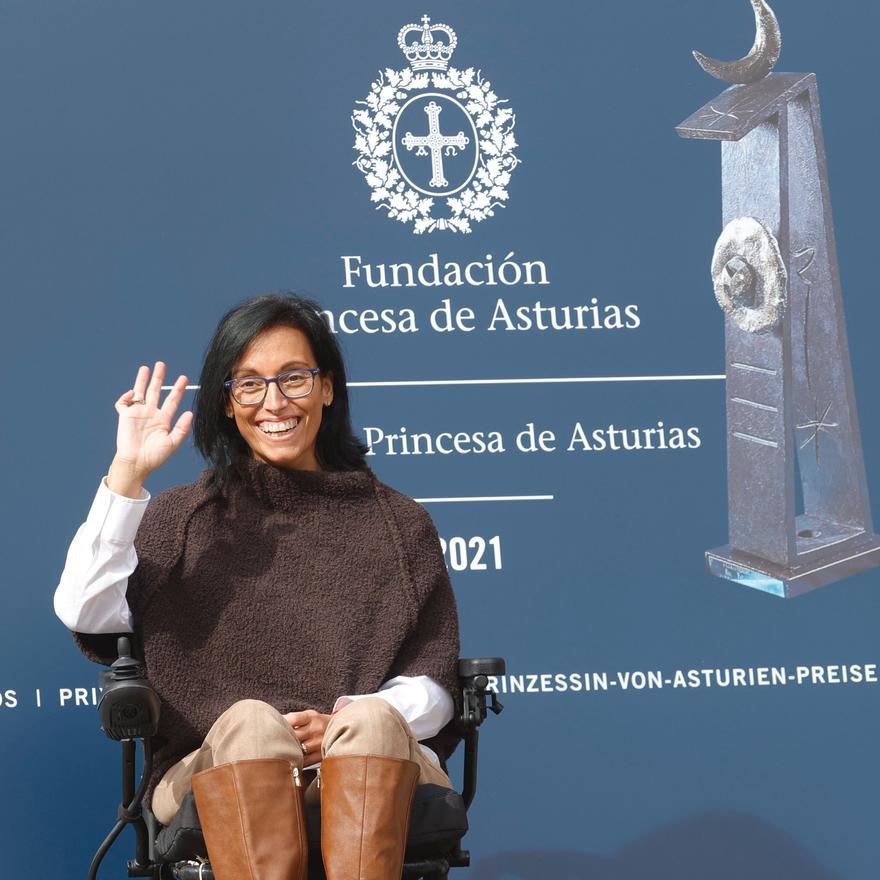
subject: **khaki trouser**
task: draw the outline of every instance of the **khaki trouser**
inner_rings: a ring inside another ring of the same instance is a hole
[[[234,704],[220,716],[210,729],[201,747],[187,755],[167,771],[155,788],[152,798],[152,811],[161,824],[168,824],[192,787],[191,780],[193,774],[226,762],[260,758],[285,758],[302,771],[304,758],[301,746],[288,722],[273,706],[258,700],[243,700]],[[419,784],[429,783],[451,788],[449,777],[426,756],[413,736],[403,716],[386,702],[377,698],[366,698],[351,703],[332,716],[323,738],[322,757],[368,754],[407,759],[416,762],[420,768]],[[317,787],[313,780],[306,793],[307,801],[317,797]]]

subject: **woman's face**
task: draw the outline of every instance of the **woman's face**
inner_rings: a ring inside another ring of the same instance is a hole
[[[333,398],[332,375],[317,375],[311,392],[308,396],[291,400],[283,396],[276,383],[269,383],[265,400],[260,405],[243,406],[228,396],[226,414],[233,418],[242,437],[257,460],[283,468],[306,470],[320,469],[315,450],[316,440],[321,421],[323,407],[330,404]],[[254,338],[234,367],[230,379],[252,376],[271,378],[287,370],[318,367],[309,342],[304,332],[289,326],[277,326],[266,330]]]

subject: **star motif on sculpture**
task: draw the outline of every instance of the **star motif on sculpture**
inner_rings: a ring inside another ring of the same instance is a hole
[[[829,402],[821,416],[819,414],[819,404],[817,399],[814,399],[815,409],[814,419],[802,425],[797,425],[797,430],[807,430],[812,432],[802,444],[799,448],[803,451],[810,443],[815,442],[816,462],[818,468],[820,461],[820,446],[819,435],[821,432],[830,433],[830,429],[839,427],[839,423],[826,422],[832,408],[833,402]]]

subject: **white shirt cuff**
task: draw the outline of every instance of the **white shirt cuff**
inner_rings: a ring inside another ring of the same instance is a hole
[[[151,497],[149,492],[142,487],[140,497],[135,499],[115,493],[107,485],[105,476],[100,484],[86,521],[102,539],[115,543],[128,544],[132,543]]]

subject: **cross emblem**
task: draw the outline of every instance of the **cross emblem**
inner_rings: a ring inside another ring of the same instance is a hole
[[[429,119],[429,130],[426,136],[414,136],[408,131],[402,139],[402,143],[408,151],[416,148],[416,156],[427,156],[430,149],[432,164],[432,175],[429,185],[434,188],[444,188],[449,185],[444,175],[443,162],[443,150],[446,149],[446,155],[455,156],[458,149],[463,149],[469,142],[469,138],[461,131],[455,136],[445,136],[440,132],[439,115],[443,108],[433,100],[423,108]]]

